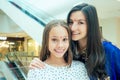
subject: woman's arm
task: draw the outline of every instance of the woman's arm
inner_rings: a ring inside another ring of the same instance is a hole
[[[120,49],[114,45],[110,42],[105,41],[104,40],[103,45],[105,49],[106,57],[106,69],[108,74],[111,78],[111,80],[120,80],[120,75],[119,77],[120,73]]]
[[[114,55],[114,61],[116,74],[117,80],[120,80],[120,49],[115,46],[114,47],[115,50]]]
[[[31,62],[29,66],[30,69],[40,68],[44,68],[45,66],[42,61],[38,58],[34,58]]]

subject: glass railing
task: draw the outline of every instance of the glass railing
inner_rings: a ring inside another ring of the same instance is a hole
[[[22,63],[22,62],[19,61],[19,58],[18,60],[16,55],[11,56],[14,57],[12,60],[10,56],[6,56],[6,58],[9,60],[5,63],[9,66],[8,67],[12,72],[18,79],[19,80],[25,80],[26,79],[27,71],[25,67]],[[16,60],[15,58],[16,56]]]
[[[38,57],[39,56],[34,56],[34,53],[33,52],[29,53],[25,52],[16,52],[18,51],[13,52],[6,53],[6,55],[4,55],[4,57],[5,59],[1,61],[0,62],[0,68],[1,70],[2,68],[2,72],[0,69],[0,72],[4,73],[5,74],[12,74],[6,77],[5,75],[5,77],[0,77],[0,79],[1,80],[1,78],[4,79],[2,78],[6,78],[8,80],[9,77],[13,79],[10,80],[26,80],[29,67],[28,67],[31,61],[34,57]]]
[[[19,66],[21,65],[15,62],[12,62],[0,61],[0,68],[3,70],[0,70],[0,71],[3,75],[2,79],[3,78],[6,80],[26,80],[27,76],[25,75],[28,75],[24,73],[24,71],[27,67],[28,69],[28,66]],[[0,78],[0,80],[1,80],[1,79]]]
[[[8,0],[9,2],[18,8],[23,12],[29,16],[31,17],[42,25],[44,26],[50,21],[56,18],[54,18],[54,17],[48,14],[42,10],[39,9],[33,6],[29,3],[28,2],[27,0]]]
[[[13,76],[14,74],[17,79],[18,77],[18,80],[25,80],[27,76],[28,70],[29,68],[28,67],[31,61],[34,57],[38,57],[39,56],[34,56],[34,54],[32,51],[31,53],[23,52],[24,51],[20,52],[14,51],[15,52],[10,52],[5,54],[4,56],[4,60],[1,61],[6,62],[6,66],[7,64],[6,68],[10,68],[8,69],[12,72],[10,73],[13,73]],[[7,71],[4,70],[5,71],[3,71],[5,75]]]
[[[23,70],[25,67],[26,66],[18,66],[20,65],[14,62],[9,62],[11,63],[7,63],[8,66],[11,71],[18,79],[18,80],[22,79],[20,80],[25,80],[26,79],[26,75]]]
[[[4,75],[2,71],[0,69],[0,80],[7,80]]]

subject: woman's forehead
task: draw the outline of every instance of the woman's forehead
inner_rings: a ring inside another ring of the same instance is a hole
[[[80,11],[77,11],[73,12],[70,16],[70,20],[78,21],[79,20],[85,20],[85,15]]]

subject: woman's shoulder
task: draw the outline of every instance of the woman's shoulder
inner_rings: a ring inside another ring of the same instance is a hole
[[[102,43],[105,50],[105,52],[115,52],[120,53],[120,49],[116,46],[113,44],[111,43],[113,42],[107,41],[103,41]]]
[[[105,50],[106,58],[106,68],[109,74],[109,75],[113,75],[111,76],[112,78],[120,75],[120,71],[119,73],[120,69],[120,63],[119,65],[120,59],[120,49],[114,45],[111,43],[113,42],[103,41],[103,45]],[[114,74],[115,74],[115,75],[114,76]]]

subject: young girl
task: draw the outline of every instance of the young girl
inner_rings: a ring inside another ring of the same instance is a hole
[[[44,30],[43,37],[42,47],[41,49],[40,56],[40,60],[43,61],[43,62],[46,67],[43,69],[37,69],[37,68],[29,70],[27,80],[89,80],[88,75],[87,77],[87,72],[83,63],[79,61],[72,61],[72,54],[70,46],[71,37],[71,33],[67,25],[64,21],[60,20],[54,20],[50,22],[46,25],[46,26]]]

